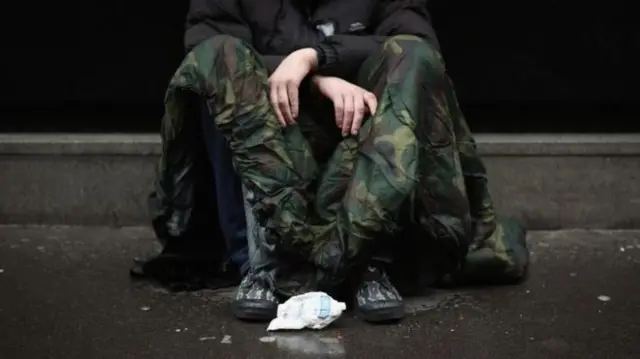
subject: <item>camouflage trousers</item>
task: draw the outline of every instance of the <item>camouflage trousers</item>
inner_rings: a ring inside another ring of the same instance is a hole
[[[304,124],[282,128],[269,102],[267,71],[260,58],[250,46],[233,37],[217,36],[200,44],[186,57],[171,80],[166,99],[180,98],[193,93],[206,99],[212,119],[228,139],[234,158],[234,163],[246,189],[247,201],[269,247],[282,254],[310,263],[322,273],[320,280],[336,282],[342,280],[348,269],[371,258],[378,243],[388,243],[397,248],[419,241],[435,241],[441,253],[438,257],[452,271],[461,266],[469,249],[492,234],[496,226],[496,217],[487,186],[486,170],[476,151],[476,145],[460,109],[439,51],[426,41],[410,36],[392,37],[362,65],[355,83],[375,94],[378,99],[378,111],[366,119],[358,135],[336,140],[329,154],[319,154],[318,145],[324,143],[322,131],[305,131]],[[167,100],[162,136],[165,140],[178,138],[185,109]],[[333,117],[314,121],[333,124]]]

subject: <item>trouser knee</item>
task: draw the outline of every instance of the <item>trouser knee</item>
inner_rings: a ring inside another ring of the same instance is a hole
[[[407,70],[412,67],[418,66],[427,73],[429,78],[442,78],[445,74],[445,64],[441,54],[436,46],[428,41],[413,35],[400,35],[389,38],[383,45],[383,56],[387,62],[395,64],[397,66],[390,66],[389,69]]]

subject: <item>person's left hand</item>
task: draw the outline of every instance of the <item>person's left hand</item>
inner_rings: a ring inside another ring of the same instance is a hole
[[[316,76],[312,77],[314,83],[322,94],[333,102],[334,106],[336,124],[341,130],[343,136],[353,135],[357,134],[367,112],[372,115],[375,114],[377,107],[377,99],[374,94],[362,88],[337,77]]]
[[[279,121],[284,127],[288,124],[294,124],[299,112],[299,87],[304,78],[317,66],[317,54],[316,50],[310,48],[306,48],[295,51],[285,58],[269,78],[270,99]]]

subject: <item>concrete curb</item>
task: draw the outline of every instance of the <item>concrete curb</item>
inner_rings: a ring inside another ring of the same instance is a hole
[[[579,156],[611,156],[640,155],[640,134],[614,134],[600,135],[578,134],[534,134],[516,135],[480,134],[476,136],[479,152],[486,156],[560,156],[564,155]],[[0,155],[19,154],[56,155],[113,155],[122,156],[133,155],[137,156],[154,155],[160,155],[161,151],[160,136],[153,134],[0,134]]]
[[[161,150],[159,136],[154,134],[131,135],[126,134],[95,135],[91,134],[0,134],[0,223],[95,225],[141,225],[148,224],[146,198],[152,187],[156,162]],[[501,213],[519,217],[532,229],[587,228],[621,229],[640,228],[640,134],[600,135],[507,135],[486,134],[477,136],[479,151],[484,157],[488,169],[492,194]]]

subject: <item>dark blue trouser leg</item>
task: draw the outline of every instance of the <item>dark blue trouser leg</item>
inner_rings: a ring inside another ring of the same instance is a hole
[[[209,159],[213,169],[216,192],[215,192],[221,230],[225,238],[226,244],[231,261],[240,268],[242,275],[249,267],[249,258],[243,193],[241,183],[232,163],[232,156],[226,140],[216,127],[205,104],[203,102],[201,113],[201,120],[204,140]]]

